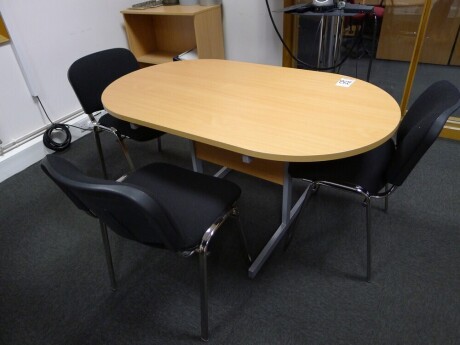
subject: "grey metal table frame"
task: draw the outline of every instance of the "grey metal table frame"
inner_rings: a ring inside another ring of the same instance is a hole
[[[284,237],[289,229],[289,228],[299,213],[303,203],[311,194],[311,184],[306,188],[292,207],[292,179],[288,172],[289,163],[287,161],[284,165],[284,176],[282,194],[281,223],[264,247],[251,264],[248,271],[249,278],[254,278],[280,242]],[[203,173],[203,165],[201,160],[196,157],[194,143],[190,140],[190,145],[193,170],[197,172]],[[222,167],[214,176],[222,178],[232,170],[226,167]]]

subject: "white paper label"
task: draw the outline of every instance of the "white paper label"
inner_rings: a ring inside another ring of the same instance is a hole
[[[336,86],[345,87],[349,87],[356,81],[353,79],[341,78],[336,84]]]

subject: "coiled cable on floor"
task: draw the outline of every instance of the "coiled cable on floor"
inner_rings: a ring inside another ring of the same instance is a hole
[[[51,123],[51,125],[45,132],[43,136],[43,142],[46,147],[52,150],[57,151],[62,151],[66,149],[70,146],[72,137],[68,125],[56,123],[53,122],[48,115],[39,97],[35,96],[44,112],[47,118]]]
[[[45,132],[43,136],[43,142],[46,147],[55,151],[62,151],[66,149],[70,146],[71,140],[71,134],[69,129],[67,125],[61,124],[57,124],[53,123]]]

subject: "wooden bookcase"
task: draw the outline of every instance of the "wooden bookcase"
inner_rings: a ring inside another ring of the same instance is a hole
[[[197,48],[198,58],[208,58],[225,59],[225,54],[224,50],[221,6],[201,6],[197,5],[189,6],[164,6],[142,10],[135,10],[129,9],[122,11],[129,47],[140,63],[145,64],[158,64],[172,61],[173,57],[191,49]]]

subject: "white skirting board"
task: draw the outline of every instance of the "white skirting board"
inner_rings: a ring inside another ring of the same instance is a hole
[[[0,156],[0,182],[1,182],[25,169],[40,160],[46,155],[55,151],[53,151],[45,147],[43,143],[43,136],[42,134],[13,149]],[[92,132],[88,130],[84,131],[70,126],[70,130],[72,137],[72,142],[73,142],[86,135]],[[88,118],[87,114],[82,114],[67,122],[67,124],[73,124],[80,123]]]

